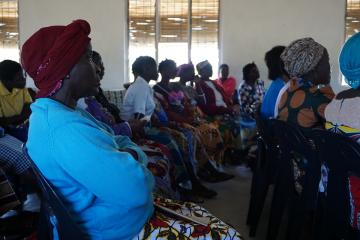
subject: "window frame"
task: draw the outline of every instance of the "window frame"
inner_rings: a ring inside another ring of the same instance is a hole
[[[21,44],[20,40],[21,42],[20,34],[21,30],[20,29],[20,8],[21,10],[20,6],[21,2],[20,0],[12,0],[15,1],[17,4],[17,19],[16,21],[18,33],[17,36],[17,46],[16,48],[18,52],[17,59],[12,59],[15,61],[20,62],[20,58],[21,58],[20,54],[21,48]],[[0,49],[2,48],[1,46]]]
[[[347,25],[348,9],[348,0],[345,0],[344,3],[345,8],[344,19],[344,28],[343,39],[343,43],[344,45],[348,38],[347,31]],[[340,67],[339,68],[339,76],[340,86],[343,88],[347,88],[350,86],[345,82],[345,78],[344,76],[341,72]]]
[[[126,47],[126,67],[125,71],[126,81],[123,83],[129,83],[131,78],[131,74],[130,67],[129,57],[130,51],[129,52],[130,42],[130,25],[129,0],[127,0],[125,4],[126,18],[126,41],[125,39]],[[159,48],[158,50],[160,39],[160,18],[161,20],[160,12],[160,8],[161,0],[155,0],[155,60],[158,65],[160,60],[158,60],[159,54]],[[188,62],[190,62],[192,58],[191,59],[192,39],[192,4],[193,0],[188,0],[188,39],[187,43],[188,49]],[[219,65],[222,58],[220,49],[221,45],[221,0],[217,0],[218,2],[218,16],[217,18],[218,22],[217,37],[218,65]],[[213,66],[214,67],[218,68],[218,66]]]

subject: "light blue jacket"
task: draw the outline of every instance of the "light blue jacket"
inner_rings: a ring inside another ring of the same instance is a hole
[[[30,156],[44,175],[62,196],[74,218],[83,229],[89,234],[92,239],[130,239],[140,232],[144,224],[151,216],[153,212],[152,190],[154,185],[154,180],[150,171],[146,168],[147,162],[146,155],[127,137],[114,135],[111,128],[99,122],[86,112],[79,109],[74,110],[54,100],[47,98],[41,98],[31,105],[32,110],[27,147]],[[118,151],[124,148],[130,148],[136,151],[139,159],[135,160],[129,153]]]

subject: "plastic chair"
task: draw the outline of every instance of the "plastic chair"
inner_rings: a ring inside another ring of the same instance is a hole
[[[55,215],[56,229],[60,239],[78,239],[76,240],[88,239],[85,233],[81,230],[79,226],[74,220],[71,216],[68,210],[62,201],[61,198],[55,191],[51,185],[43,175],[36,165],[29,156],[25,145],[23,145],[23,152],[28,160],[31,164],[32,169],[37,179],[42,192],[41,205],[40,227],[38,237],[38,239],[50,239],[54,237],[52,233],[52,224],[54,224],[54,217]]]
[[[275,184],[267,235],[267,240],[273,240],[277,238],[278,233],[285,207],[289,204],[287,233],[286,234],[286,239],[296,240],[302,237],[305,221],[307,216],[316,210],[316,202],[320,177],[320,169],[321,165],[316,152],[316,145],[304,135],[302,131],[297,126],[278,120],[271,120],[274,127],[274,133],[279,142],[280,150],[279,172]],[[300,194],[295,191],[294,181],[293,162],[294,154],[295,154],[307,160],[306,170],[306,174],[304,178],[302,193]]]
[[[354,231],[350,226],[350,210],[349,193],[348,176],[353,175],[360,176],[360,145],[346,136],[323,130],[313,130],[314,139],[319,150],[319,154],[321,159],[329,169],[328,176],[327,191],[323,203],[323,214],[319,234],[316,239],[360,239],[358,231]]]
[[[247,223],[250,227],[250,231],[249,236],[253,238],[256,234],[256,232],[261,215],[265,202],[269,187],[273,182],[274,178],[275,178],[278,166],[278,160],[279,150],[277,142],[274,138],[271,124],[269,120],[266,120],[261,117],[258,110],[256,117],[256,121],[258,134],[257,139],[257,155],[256,162],[253,174],[251,188],[251,194],[248,213],[247,219]]]

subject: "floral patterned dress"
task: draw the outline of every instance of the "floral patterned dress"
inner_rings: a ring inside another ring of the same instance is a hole
[[[243,239],[239,233],[233,228],[214,216],[205,209],[196,204],[188,202],[181,202],[168,199],[156,198],[155,200],[157,204],[165,207],[187,216],[203,217],[209,219],[209,224],[205,226],[186,220],[181,219],[162,212],[163,211],[156,210],[153,216],[145,225],[140,233],[132,240],[175,239],[181,239],[185,240],[194,239],[203,239],[226,240],[238,240]]]

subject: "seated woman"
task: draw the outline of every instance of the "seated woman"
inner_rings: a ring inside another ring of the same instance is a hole
[[[279,105],[279,119],[285,121],[298,125],[305,130],[317,127],[323,127],[325,121],[324,114],[325,107],[333,99],[334,95],[333,91],[329,84],[330,80],[330,71],[329,56],[327,50],[320,44],[309,38],[303,38],[295,41],[288,46],[281,55],[281,59],[283,60],[285,69],[292,79],[290,80],[289,87],[282,96]]]
[[[220,238],[225,239],[235,235],[234,239],[240,239],[239,233],[212,216],[205,210],[193,204],[184,205],[176,202],[176,206],[179,211],[194,211],[213,220],[207,227],[207,231],[199,232],[197,225],[189,222],[181,221],[171,218],[154,210],[153,204],[152,191],[154,181],[151,173],[146,168],[147,159],[143,152],[126,137],[115,136],[110,128],[94,119],[90,114],[75,107],[79,98],[97,94],[100,83],[91,59],[92,53],[89,35],[91,26],[83,20],[77,20],[67,26],[55,26],[43,28],[34,34],[24,43],[21,54],[22,62],[27,72],[33,79],[39,90],[39,98],[32,106],[32,114],[30,120],[29,139],[27,146],[29,154],[40,170],[63,198],[65,204],[76,221],[90,239],[151,239],[156,238],[165,231],[183,238],[191,238],[195,231],[199,237],[209,238],[212,231],[216,231]],[[156,199],[158,204],[171,205],[171,200]]]
[[[340,65],[340,69],[345,78],[346,83],[352,88],[338,93],[336,96],[327,106],[325,110],[325,117],[327,122],[325,126],[330,131],[348,136],[352,139],[360,144],[360,121],[359,117],[360,111],[360,60],[359,55],[357,54],[360,48],[360,34],[358,33],[349,39],[345,44],[342,49],[339,60]],[[357,229],[360,229],[360,223],[358,217],[360,213],[360,197],[359,193],[360,185],[360,178],[353,176],[349,177],[350,201],[352,212],[350,219],[352,226]],[[323,186],[327,186],[327,170],[324,165],[321,172],[326,174],[323,176],[322,181],[324,181]]]
[[[202,89],[196,91],[200,91],[204,92],[206,101],[204,104],[199,105],[202,111],[206,114],[210,116],[227,114],[231,114],[235,111],[231,108],[232,102],[231,104],[231,99],[227,98],[222,88],[218,86],[215,82],[210,79],[213,73],[211,64],[207,61],[203,61],[196,65],[197,70],[201,78],[196,82],[196,89]]]
[[[281,53],[281,58],[284,63],[284,68],[291,78],[289,86],[282,96],[279,105],[279,112],[278,119],[291,123],[298,126],[305,131],[318,127],[323,128],[325,121],[324,110],[334,96],[332,89],[329,84],[330,80],[330,71],[329,56],[325,47],[315,41],[311,38],[303,38],[293,42]],[[306,171],[306,161],[301,158],[294,157],[293,161],[294,170],[295,188],[298,193],[302,193],[302,187],[305,175],[302,173]]]
[[[164,60],[159,65],[159,72],[161,75],[161,81],[153,87],[156,94],[156,98],[159,100],[170,120],[174,121],[180,124],[179,130],[182,132],[185,130],[190,130],[196,141],[196,152],[195,156],[197,161],[198,175],[206,181],[213,182],[223,181],[232,178],[232,175],[218,172],[209,161],[210,159],[210,155],[213,155],[216,150],[211,148],[211,145],[217,145],[217,151],[222,150],[223,146],[222,140],[218,138],[213,140],[221,140],[214,144],[206,144],[206,142],[211,142],[213,132],[220,137],[220,134],[215,126],[212,126],[208,124],[203,120],[196,118],[195,111],[195,106],[191,105],[182,89],[182,85],[175,83],[170,84],[171,79],[175,78],[177,71],[176,63],[171,60]]]
[[[207,120],[212,122],[217,125],[223,139],[226,151],[226,155],[234,155],[234,150],[244,150],[244,144],[240,132],[239,107],[238,103],[233,105],[231,99],[227,98],[220,86],[210,79],[213,73],[211,64],[207,61],[202,61],[195,66],[200,75],[200,79],[196,79],[196,88],[198,92],[204,92],[205,98],[205,104],[199,104],[200,109],[207,115]],[[232,162],[234,156],[230,156]]]
[[[243,69],[243,76],[244,82],[241,86],[239,91],[240,99],[240,112],[242,117],[250,120],[255,118],[257,108],[261,103],[265,92],[264,87],[264,82],[258,78],[260,78],[259,71],[255,63],[248,63]]]
[[[120,117],[120,111],[117,106],[109,102],[105,96],[101,87],[99,87],[99,92],[95,97],[96,99],[102,106],[104,108],[113,116],[116,123],[120,123],[124,122]],[[98,68],[100,80],[102,80],[104,76],[105,72],[105,68],[102,59],[101,55],[97,52],[93,50],[93,60],[97,68]]]
[[[119,113],[120,113],[119,109],[114,105],[108,102],[108,101],[100,90],[96,97],[91,96],[79,99],[77,106],[78,107],[89,112],[94,117],[99,121],[106,124],[111,127],[115,135],[119,135],[131,137],[147,155],[149,161],[147,167],[154,175],[156,184],[154,191],[162,196],[169,197],[173,199],[179,199],[179,194],[176,189],[176,183],[174,182],[175,178],[172,165],[168,157],[168,149],[163,145],[142,138],[146,121],[134,120],[127,122],[121,121]],[[94,63],[101,82],[104,75],[104,67],[100,55],[93,51]],[[99,97],[103,104],[97,101]],[[120,120],[116,120],[118,117]]]
[[[175,130],[168,127],[176,128],[177,124],[173,122],[169,122],[166,114],[160,105],[156,103],[153,91],[149,84],[149,80],[157,80],[158,77],[156,61],[152,58],[143,56],[136,59],[132,66],[132,69],[136,79],[134,83],[129,86],[124,98],[123,108],[121,112],[122,119],[126,120],[147,118],[151,120],[152,127],[144,128],[146,129],[145,134],[146,138],[165,145],[170,149],[172,155],[177,177],[177,182],[185,187],[188,181],[191,180],[192,190],[192,194],[202,197],[209,198],[214,197],[216,193],[202,185],[195,175],[193,166],[189,158],[183,157],[183,154],[188,154],[187,145],[187,140]],[[177,137],[176,141],[174,140],[173,136]]]
[[[226,64],[221,64],[219,68],[219,77],[216,81],[217,84],[223,88],[223,91],[225,95],[228,99],[233,99],[235,90],[236,88],[236,82],[237,82],[235,78],[231,76],[229,76],[229,66]]]
[[[6,130],[10,134],[16,137],[22,141],[26,141],[27,137],[27,122],[31,112],[30,107],[31,102],[32,104],[32,98],[29,92],[25,87],[26,81],[23,72],[23,70],[20,64],[11,60],[5,60],[0,63],[0,123]]]
[[[208,122],[205,115],[198,106],[200,104],[205,104],[206,102],[205,96],[201,88],[194,89],[191,85],[185,85],[188,83],[192,84],[195,80],[195,70],[193,64],[184,64],[179,67],[177,74],[180,78],[179,82],[173,82],[169,84],[169,89],[178,91],[179,90],[183,92],[184,96],[183,102],[184,108],[186,107],[193,117],[193,122],[197,124],[196,129],[199,133],[201,140],[207,151],[207,152],[216,163],[221,164],[223,161],[224,148],[223,144],[223,140],[221,135],[216,124]]]
[[[276,46],[266,53],[265,57],[265,61],[268,68],[268,77],[271,81],[271,85],[267,90],[264,97],[263,101],[262,101],[260,113],[263,118],[267,119],[275,117],[275,108],[277,99],[281,89],[283,88],[288,79],[287,75],[283,71],[283,64],[280,58],[281,53],[284,51],[285,47],[283,46]]]

